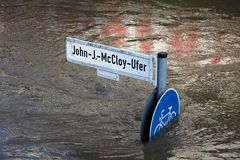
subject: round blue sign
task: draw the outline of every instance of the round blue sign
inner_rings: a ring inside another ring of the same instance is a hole
[[[180,103],[179,96],[176,90],[172,88],[168,88],[163,94],[159,100],[154,111],[151,122],[149,134],[149,139],[152,140],[156,134],[160,132],[161,129],[165,126],[172,120],[176,118],[180,115]]]

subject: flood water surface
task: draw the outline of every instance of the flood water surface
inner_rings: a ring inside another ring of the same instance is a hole
[[[239,3],[235,1],[228,1],[220,0],[216,6],[215,1],[200,1],[189,2],[173,1],[122,1],[118,0],[90,1],[23,1],[3,1],[0,4],[0,159],[147,159],[240,159],[240,153],[240,61],[240,30]],[[65,61],[64,38],[68,36],[147,54],[156,54],[160,51],[168,51],[168,86],[176,88],[180,92],[181,106],[181,115],[178,121],[172,124],[151,143],[144,144],[140,143],[140,133],[141,116],[147,97],[155,87],[145,82],[125,77],[121,77],[119,82],[98,78],[94,69],[70,63]]]

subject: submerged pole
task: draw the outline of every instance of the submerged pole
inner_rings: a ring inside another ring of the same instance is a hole
[[[162,94],[163,94],[167,87],[167,59],[168,53],[164,52],[160,52],[159,54],[158,52],[157,59],[157,75],[158,73],[157,78],[157,99],[159,99]]]

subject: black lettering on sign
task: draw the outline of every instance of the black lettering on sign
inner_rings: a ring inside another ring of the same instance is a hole
[[[73,49],[72,55],[73,54],[75,54],[82,57],[88,57],[88,52],[87,51],[82,49],[81,47],[77,48],[76,48],[74,44]]]
[[[147,65],[145,64],[140,63],[139,60],[131,59],[131,66],[132,68],[137,70],[144,71],[145,73]]]
[[[107,56],[107,59],[108,63],[111,63],[111,57],[109,56]]]
[[[76,48],[76,46],[73,46],[73,50],[72,54],[75,54],[82,57],[91,57],[91,59],[98,61],[100,60],[107,63],[116,65],[120,67],[120,65],[122,69],[126,69],[127,66],[131,67],[132,69],[141,71],[145,72],[146,70],[147,65],[146,64],[142,64],[138,59],[131,59],[131,63],[125,59],[122,58],[117,55],[113,54],[110,54],[110,55],[106,52],[101,52],[100,56],[99,54],[98,56],[95,50],[93,50],[92,54],[87,52],[87,51],[81,48],[82,47]]]
[[[131,66],[134,70],[136,67],[135,60],[133,58],[131,61]]]
[[[145,73],[146,70],[146,66],[148,65],[144,64],[143,72],[144,71]]]
[[[96,59],[95,49],[94,51],[93,49],[93,55],[92,59]]]
[[[102,52],[101,53],[101,61],[103,61],[107,62],[107,54]]]
[[[72,54],[75,54],[75,44],[74,47]]]
[[[76,55],[79,55],[79,51],[80,50],[76,49]]]
[[[116,56],[114,55],[112,55],[112,64],[116,64],[116,60],[115,62],[114,60]]]

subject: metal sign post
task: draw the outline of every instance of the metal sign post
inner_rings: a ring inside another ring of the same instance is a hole
[[[158,73],[157,78],[157,98],[161,98],[160,97],[166,89],[167,87],[167,58],[168,54],[165,52],[160,52],[159,54],[158,52],[157,59],[157,75]]]
[[[180,103],[179,96],[176,90],[172,88],[167,89],[167,58],[168,54],[165,52],[160,52],[157,56],[157,86],[150,95],[146,103],[142,116],[142,120],[140,134],[141,138],[140,136],[142,142],[147,142],[153,140],[154,137],[166,126],[173,120],[180,116]]]
[[[156,56],[140,54],[140,53],[131,52],[108,46],[85,41],[79,40],[75,38],[66,37],[65,42],[65,51],[67,61],[85,66],[92,67],[97,69],[97,75],[106,78],[119,81],[119,75],[123,75],[142,80],[144,80],[156,86],[157,84],[157,88],[153,90],[152,94],[148,98],[142,117],[141,132],[141,141],[143,142],[151,140],[159,133],[161,129],[165,126],[171,121],[179,116],[180,112],[180,103],[178,94],[174,88],[167,89],[167,53],[163,52],[159,53],[156,58]]]

